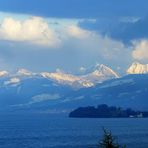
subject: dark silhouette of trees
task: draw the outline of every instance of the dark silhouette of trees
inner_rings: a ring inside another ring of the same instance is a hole
[[[99,143],[97,147],[100,148],[124,148],[127,146],[120,146],[116,140],[115,136],[114,138],[113,136],[111,132],[112,131],[107,131],[107,130],[103,128],[104,134],[102,139]]]
[[[110,107],[105,104],[101,104],[103,105],[98,105],[96,108],[93,106],[84,107],[80,107],[76,109],[69,114],[69,117],[86,118],[88,117],[89,118],[119,118],[136,117],[148,117],[148,112],[145,112],[135,111],[129,108],[127,109],[123,109],[119,107],[112,106]]]
[[[119,144],[115,142],[115,138],[113,137],[111,132],[104,129],[103,128],[104,133],[103,137],[101,141],[102,142],[99,142],[98,148],[119,148]]]

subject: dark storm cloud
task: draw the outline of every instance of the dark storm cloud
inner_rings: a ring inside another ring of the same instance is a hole
[[[120,19],[98,19],[94,22],[88,21],[87,20],[79,23],[79,25],[83,28],[96,31],[104,35],[110,36],[112,38],[123,41],[125,43],[129,43],[133,40],[136,40],[148,38],[148,28],[147,30],[148,24],[148,17],[143,17],[145,18],[140,18],[136,20],[136,18],[128,18],[125,22],[125,19],[124,21]],[[133,20],[135,19],[135,21]]]

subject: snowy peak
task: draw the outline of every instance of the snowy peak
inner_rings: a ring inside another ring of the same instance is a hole
[[[97,85],[95,84],[101,83],[106,80],[117,78],[118,78],[118,75],[110,68],[102,64],[98,64],[93,67],[94,68],[88,69],[87,73],[86,73],[82,75],[75,75],[58,70],[55,72],[51,72],[33,73],[26,69],[20,69],[15,73],[9,74],[8,79],[9,80],[6,80],[4,84],[6,85],[10,85],[19,84],[24,80],[29,78],[36,78],[40,77],[48,79],[55,83],[55,84],[66,85],[76,89],[83,88],[91,87]],[[0,77],[4,76],[8,74],[9,73],[5,71],[1,71],[0,73]]]
[[[118,78],[119,77],[118,74],[117,74],[110,68],[102,64],[97,64],[95,67],[96,70],[92,73],[99,75],[110,76],[114,78]]]
[[[87,80],[91,81],[94,85],[100,83],[101,83],[106,80],[117,78],[119,78],[119,76],[110,68],[102,64],[97,64],[93,69],[93,71],[87,74],[82,76],[84,78]]]
[[[20,69],[17,71],[17,75],[22,76],[32,76],[33,74],[33,73],[26,69],[22,69],[24,68]]]
[[[73,75],[64,73],[62,72],[58,72],[52,73],[44,72],[40,74],[42,75],[42,76],[46,78],[49,78],[54,79],[60,82],[61,81],[66,81],[73,82],[79,80],[79,78]]]
[[[68,85],[79,88],[84,87],[91,87],[99,83],[101,83],[106,80],[116,78],[118,78],[118,76],[113,70],[106,66],[102,64],[100,65],[98,64],[94,67],[93,67],[92,71],[84,75],[74,75],[62,72],[63,71],[58,71],[54,73],[50,73],[46,72],[41,73],[42,76],[49,79],[53,80],[61,84]]]
[[[10,78],[10,80],[4,82],[5,85],[15,85],[20,83],[20,79],[16,77],[12,78]]]
[[[143,64],[136,62],[135,62],[128,68],[127,73],[130,74],[144,74],[148,73],[148,64]]]
[[[8,72],[6,71],[0,71],[0,77],[3,77],[8,75]]]

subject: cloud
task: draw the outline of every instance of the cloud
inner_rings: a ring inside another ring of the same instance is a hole
[[[148,60],[148,40],[143,40],[139,41],[136,41],[132,44],[134,44],[134,49],[132,53],[133,58],[137,60]]]
[[[77,25],[71,29],[71,28],[67,31],[69,31],[69,40],[67,40],[64,44],[65,49],[69,49],[64,53],[68,52],[67,53],[71,52],[72,55],[68,55],[70,56],[71,64],[72,62],[75,64],[83,66],[87,66],[86,63],[90,65],[97,63],[103,63],[107,65],[114,66],[115,68],[120,66],[124,64],[127,65],[128,65],[128,63],[131,59],[131,53],[130,46],[128,47],[126,46],[120,41],[115,40],[107,36],[104,36],[94,31],[89,30],[85,29],[82,28]]]
[[[111,18],[100,18],[95,20],[97,21],[92,22],[88,20],[86,20],[80,21],[79,25],[83,28],[96,31],[103,35],[106,35],[112,38],[113,39],[121,41],[127,44],[131,43],[131,41],[136,40],[138,40],[142,38],[148,38],[148,28],[147,30],[148,22],[148,17],[140,17],[136,16],[134,17],[129,17]]]
[[[74,22],[66,21],[64,25],[62,24],[63,22],[60,24],[58,21],[59,28],[57,27],[58,28],[54,27],[57,25],[50,24],[47,19],[39,17],[35,17],[25,18],[24,20],[16,19],[12,18],[14,17],[5,17],[1,23],[0,30],[0,40],[14,42],[18,42],[23,43],[21,42],[37,45],[43,46],[51,48],[56,47],[58,47],[63,44],[70,38],[74,40],[76,39],[81,40],[83,40],[89,38],[94,35],[93,31],[88,31],[90,30],[83,29],[76,24],[72,23]],[[51,20],[50,20],[51,22],[53,21]]]
[[[49,100],[55,100],[60,99],[60,95],[58,94],[39,94],[41,95],[37,95],[32,97],[32,101],[30,102],[29,103],[29,104],[36,103]]]
[[[42,18],[36,17],[32,17],[27,19],[23,21],[19,20],[16,20],[10,17],[6,17],[2,22],[0,28],[0,40],[4,40],[20,42],[27,42],[33,44],[42,45],[52,47],[57,47],[55,46],[59,45],[60,41],[57,35],[53,29],[50,29],[48,23]]]
[[[56,24],[51,22],[55,22],[55,19],[50,18],[46,18],[22,16],[4,17],[0,27],[0,55],[1,55],[0,59],[4,59],[5,64],[9,70],[13,70],[24,67],[25,69],[29,69],[35,71],[53,71],[58,68],[62,69],[69,72],[76,72],[81,66],[88,67],[93,65],[97,63],[102,63],[110,66],[116,70],[117,67],[124,67],[121,65],[127,65],[131,58],[131,50],[120,41],[119,40],[115,40],[107,36],[104,36],[94,30],[85,29],[79,26],[79,20],[69,19],[56,19]],[[49,50],[55,48],[59,50]],[[3,64],[0,65],[3,69]],[[43,49],[50,49],[48,50],[41,50]]]
[[[66,30],[69,36],[74,37],[80,39],[85,39],[91,36],[92,34],[92,32],[87,30],[83,29],[76,25],[71,25],[67,27]]]

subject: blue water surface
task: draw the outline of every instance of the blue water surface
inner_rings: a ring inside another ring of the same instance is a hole
[[[148,118],[130,118],[122,119],[120,118],[116,119],[112,118],[108,119],[79,119],[64,117],[52,117],[48,115],[0,115],[0,148],[82,148],[93,147],[102,138],[103,132],[102,127],[111,130],[113,135],[115,136],[120,144],[126,144],[126,148],[148,148]]]

